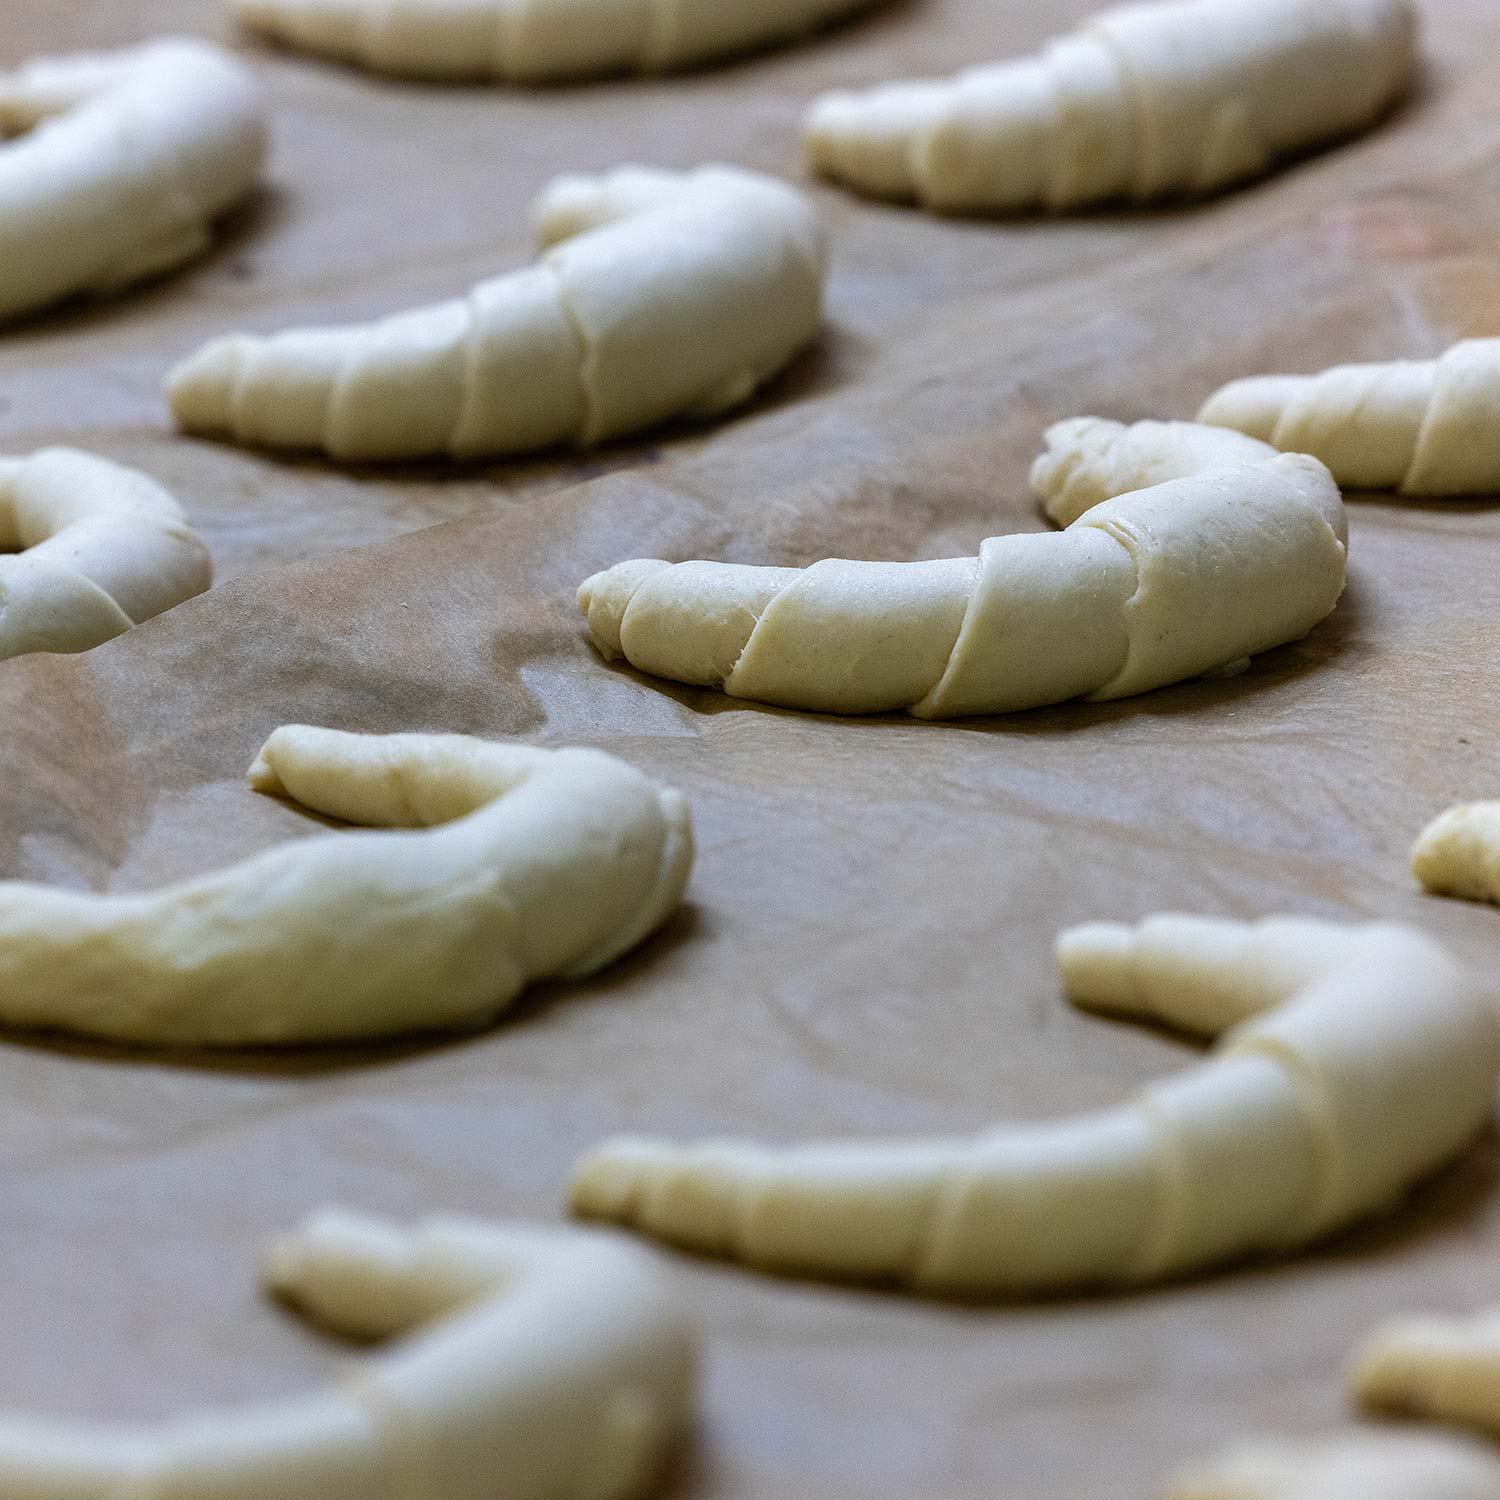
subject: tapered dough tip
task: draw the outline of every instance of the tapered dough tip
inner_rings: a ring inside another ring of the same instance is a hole
[[[299,749],[307,750],[312,748],[310,742],[339,733],[300,723],[279,726],[267,738],[258,751],[247,771],[248,783],[254,791],[275,795],[285,794],[285,786],[277,765],[278,759]]]
[[[932,82],[887,84],[862,95],[840,90],[816,100],[805,117],[803,131],[804,150],[811,166],[821,174],[847,182],[867,193],[890,198],[911,198],[918,192],[912,150],[925,129],[941,115],[944,97],[941,85]]]
[[[1100,922],[1079,925],[1062,931],[1056,940],[1055,953],[1065,992],[1071,1003],[1084,1008],[1128,1007],[1137,1000],[1138,984],[1135,962],[1135,942],[1133,930],[1127,924]]]
[[[1197,420],[1207,425],[1228,427],[1266,442],[1271,441],[1282,416],[1301,383],[1300,377],[1278,376],[1261,376],[1237,380],[1225,386],[1209,398],[1200,410]]]
[[[169,372],[166,382],[167,397],[178,426],[187,432],[226,432],[232,429],[232,414],[235,391],[244,363],[249,340],[243,335],[231,335],[212,340]]]
[[[602,654],[612,659],[623,655],[621,633],[626,612],[632,599],[648,576],[672,566],[661,559],[634,559],[597,572],[585,579],[577,591],[578,608],[587,620],[592,638]]]
[[[583,1156],[576,1165],[569,1187],[568,1206],[576,1216],[623,1223],[631,1218],[641,1193],[649,1180],[680,1154],[665,1143],[642,1137],[618,1137],[604,1142]]]

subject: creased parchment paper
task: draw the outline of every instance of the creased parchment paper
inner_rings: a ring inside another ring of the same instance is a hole
[[[435,297],[526,255],[523,204],[551,172],[633,158],[685,165],[707,155],[795,173],[795,120],[819,87],[951,67],[1032,45],[1085,12],[1087,1],[908,0],[803,48],[685,79],[528,93],[401,86],[259,52],[279,113],[273,189],[204,264],[121,303],[39,319],[0,335],[0,446],[15,451],[62,439],[138,463],[174,486],[216,550],[225,584],[84,658],[29,657],[0,665],[0,873],[69,885],[131,890],[213,866],[315,825],[244,787],[244,766],[268,730],[293,719],[366,730],[443,729],[608,747],[691,795],[702,847],[687,907],[661,938],[593,982],[543,991],[493,1033],[395,1049],[185,1062],[7,1037],[0,1053],[0,1407],[131,1417],[309,1387],[340,1357],[256,1299],[252,1265],[259,1240],[327,1198],[398,1214],[452,1210],[555,1219],[574,1155],[613,1130],[800,1137],[960,1131],[1103,1105],[1189,1056],[1170,1039],[1070,1014],[1058,996],[1049,949],[1061,924],[1162,910],[1404,917],[1495,969],[1500,913],[1419,896],[1405,871],[1408,844],[1428,817],[1459,797],[1499,794],[1500,507],[1353,501],[1351,590],[1331,621],[1241,676],[1128,701],[948,725],[796,716],[663,685],[597,660],[571,603],[585,574],[631,555],[803,564],[828,553],[895,559],[971,553],[986,534],[1039,526],[1023,478],[1049,419],[1080,413],[1187,416],[1226,377],[1366,357],[1432,354],[1458,336],[1500,333],[1500,11],[1491,0],[1429,0],[1431,70],[1420,98],[1372,137],[1204,209],[1000,225],[937,221],[818,190],[835,237],[829,336],[746,416],[723,428],[528,465],[351,474],[171,438],[156,384],[165,365],[220,328],[342,318]],[[1500,1180],[1487,1142],[1395,1218],[1300,1260],[1121,1299],[977,1310],[769,1280],[710,1263],[675,1262],[711,1350],[701,1419],[671,1490],[679,1500],[1103,1500],[1152,1495],[1178,1462],[1250,1431],[1310,1433],[1343,1420],[1338,1374],[1354,1341],[1391,1310],[1500,1301]],[[217,4],[10,0],[0,20],[4,58],[176,30],[223,31]]]

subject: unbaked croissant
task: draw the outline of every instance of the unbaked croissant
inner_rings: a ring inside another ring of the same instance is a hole
[[[1143,202],[1170,194],[1210,192],[1257,175],[1295,152],[1367,126],[1406,88],[1416,61],[1416,12],[1410,0],[1157,0],[1108,8],[1033,57],[976,67],[950,80],[895,83],[861,93],[836,92],[816,102],[805,127],[806,151],[817,170],[870,195],[909,200],[948,211],[1064,210],[1117,198]]]
[[[0,1023],[142,1044],[255,1045],[381,1036],[486,1023],[534,979],[589,975],[646,939],[677,906],[693,859],[690,820],[684,799],[611,756],[588,749],[548,750],[452,735],[363,735],[286,725],[269,736],[249,772],[255,790],[288,796],[313,812],[382,831],[335,832],[288,842],[233,866],[152,893],[100,895],[19,882],[0,883]]]
[[[1461,341],[1437,360],[1341,365],[1314,376],[1264,376],[1234,381],[1210,397],[1199,414],[1199,421],[1235,429],[1264,440],[1283,450],[1309,453],[1321,458],[1344,488],[1393,489],[1415,496],[1481,495],[1500,491],[1500,338]]]
[[[1247,1442],[1184,1474],[1169,1491],[1170,1500],[1493,1500],[1500,1492],[1500,1457],[1480,1444],[1450,1436],[1361,1432],[1305,1443]]]
[[[242,23],[290,45],[383,72],[415,77],[454,79],[493,78],[513,82],[540,82],[632,71],[657,72],[697,64],[788,39],[869,7],[876,0],[236,0],[236,11]]]
[[[570,1188],[573,1209],[699,1251],[782,1273],[892,1281],[922,1292],[1017,1296],[1153,1282],[1247,1256],[1291,1251],[1396,1203],[1414,1184],[1470,1143],[1490,1114],[1500,1057],[1500,1025],[1479,989],[1440,947],[1412,929],[1277,918],[1252,925],[1186,917],[1156,917],[1135,928],[1102,923],[1062,933],[1057,953],[1069,998],[1090,1009],[1147,1018],[1221,1040],[1204,1062],[1148,1087],[1122,1108],[1049,1124],[1001,1127],[977,1138],[802,1145],[781,1149],[723,1141],[681,1146],[630,1137],[605,1143],[579,1162]]]
[[[686,174],[626,167],[599,178],[563,177],[543,192],[533,211],[545,253],[533,266],[482,282],[461,298],[362,325],[216,338],[169,375],[168,392],[178,424],[186,431],[278,448],[319,449],[340,460],[512,454],[561,442],[594,443],[680,415],[712,417],[743,403],[816,335],[821,320],[824,238],[807,200],[793,188],[756,173],[715,165]]]
[[[212,224],[251,191],[260,174],[265,142],[264,107],[259,89],[248,69],[227,54],[202,42],[170,39],[116,52],[40,60],[0,77],[0,319],[40,308],[74,293],[111,291],[185,263],[209,247]]]
[[[87,650],[208,589],[213,574],[209,554],[174,498],[146,475],[80,451],[56,447],[22,458],[0,458],[0,548],[14,549],[0,558],[0,658],[36,651],[71,652]]]
[[[1079,517],[1061,533],[1004,535],[983,542],[979,557],[905,563],[826,560],[805,570],[649,559],[621,563],[584,581],[577,597],[597,649],[656,676],[722,689],[732,696],[816,711],[866,714],[899,708],[926,719],[1013,711],[1077,698],[1116,699],[1215,670],[1304,635],[1333,609],[1345,584],[1345,520],[1338,488],[1318,461],[1254,445],[1255,463],[1244,440],[1185,424],[1149,423],[1131,429],[1089,418],[1056,426],[1032,476],[1053,515]],[[1168,473],[1189,476],[1153,485]]]
[[[326,1390],[246,1407],[198,1411],[158,1423],[112,1424],[0,1414],[0,1492],[9,1500],[496,1500],[640,1500],[684,1424],[693,1394],[696,1338],[658,1268],[641,1251],[597,1235],[462,1219],[434,1219],[408,1227],[327,1209],[272,1245],[266,1264],[267,1286],[334,1333],[364,1339],[407,1335],[395,1349],[345,1366]]]

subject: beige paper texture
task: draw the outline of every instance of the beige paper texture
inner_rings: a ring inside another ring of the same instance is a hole
[[[247,790],[242,773],[264,734],[285,720],[370,730],[443,729],[608,747],[691,795],[702,847],[687,906],[663,937],[591,983],[546,989],[491,1034],[372,1052],[188,1061],[5,1038],[0,1057],[0,1407],[132,1417],[301,1388],[333,1368],[338,1353],[257,1300],[252,1263],[260,1239],[329,1198],[369,1210],[557,1217],[574,1155],[613,1130],[800,1137],[958,1131],[1105,1104],[1191,1055],[1167,1039],[1068,1012],[1049,957],[1059,925],[1174,908],[1249,917],[1275,911],[1410,918],[1492,968],[1500,951],[1500,912],[1420,897],[1405,871],[1408,846],[1425,819],[1460,797],[1499,794],[1500,507],[1353,501],[1351,590],[1332,620],[1241,676],[1128,701],[948,725],[800,717],[606,668],[585,644],[571,595],[588,572],[633,555],[803,564],[828,553],[897,559],[972,553],[986,534],[1039,526],[1024,481],[1047,421],[1076,414],[1186,416],[1224,378],[1353,358],[1432,354],[1459,336],[1500,333],[1500,11],[1491,0],[1428,0],[1431,67],[1420,99],[1371,137],[1203,208],[1000,224],[944,222],[817,189],[834,241],[828,337],[740,420],[529,464],[348,472],[173,438],[158,387],[164,367],[216,331],[358,317],[439,297],[528,255],[524,205],[552,173],[637,160],[684,166],[712,157],[797,175],[796,121],[817,90],[1027,49],[1088,10],[1087,0],[907,0],[801,48],[680,79],[529,92],[402,85],[254,48],[276,103],[273,186],[202,264],[119,302],[37,318],[0,334],[0,449],[69,441],[142,466],[174,487],[217,554],[221,587],[88,656],[0,663],[0,874],[118,890],[152,885],[310,830],[310,821]],[[769,1280],[713,1263],[676,1262],[710,1349],[701,1419],[671,1492],[680,1500],[1104,1500],[1153,1495],[1177,1463],[1247,1432],[1312,1433],[1344,1419],[1338,1374],[1354,1342],[1391,1310],[1500,1301],[1500,1182],[1487,1143],[1394,1219],[1298,1261],[1119,1299],[979,1310]],[[175,31],[230,35],[212,0],[6,0],[0,60]]]

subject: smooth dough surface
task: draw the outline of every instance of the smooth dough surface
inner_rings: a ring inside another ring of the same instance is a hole
[[[209,588],[213,576],[209,555],[173,496],[144,474],[74,449],[45,449],[27,458],[0,458],[0,547],[9,555],[0,555],[0,659],[34,651],[79,652],[97,645]]]
[[[234,0],[241,23],[286,44],[385,73],[422,78],[485,79],[530,83],[630,72],[657,72],[690,66],[784,41],[871,7],[878,0]]]
[[[868,195],[916,201],[939,211],[998,212],[1071,209],[1108,200],[1150,201],[1167,195],[1208,193],[1261,174],[1289,155],[1368,126],[1405,89],[1416,67],[1417,19],[1412,0],[1149,0],[1107,8],[1031,57],[974,67],[949,80],[898,82],[862,92],[833,92],[815,103],[803,131],[806,151],[815,169]]]
[[[230,55],[202,42],[174,38],[116,52],[37,60],[11,73],[0,73],[0,319],[14,317],[78,293],[107,293],[181,265],[209,248],[212,224],[248,195],[259,179],[265,147],[264,105],[254,76]]]
[[[1500,1455],[1484,1446],[1451,1436],[1355,1432],[1304,1443],[1248,1442],[1231,1449],[1214,1460],[1184,1474],[1169,1490],[1169,1500],[1493,1500],[1500,1491]]]
[[[1351,927],[1284,917],[1253,924],[1165,915],[1139,925],[1097,924],[1064,931],[1057,946],[1063,982],[1074,1004],[1158,1022],[1219,1042],[1204,1061],[1148,1087],[1124,1107],[1047,1124],[1002,1126],[976,1138],[811,1144],[779,1149],[729,1141],[682,1145],[629,1137],[604,1143],[577,1165],[570,1192],[575,1213],[626,1225],[689,1249],[780,1273],[875,1280],[938,1294],[1020,1296],[1140,1285],[1256,1255],[1287,1253],[1399,1202],[1409,1189],[1471,1142],[1490,1115],[1500,1056],[1500,1024],[1472,979],[1426,936],[1394,924]]]
[[[0,1415],[0,1491],[10,1500],[492,1500],[502,1490],[506,1500],[635,1500],[656,1477],[693,1399],[696,1339],[656,1265],[638,1250],[598,1235],[460,1219],[433,1219],[408,1227],[327,1209],[272,1246],[266,1265],[266,1285],[330,1332],[365,1339],[415,1333],[393,1350],[345,1367],[336,1382],[318,1394],[248,1408],[198,1412],[145,1428]]]
[[[1500,338],[1461,341],[1436,360],[1341,365],[1312,376],[1261,376],[1231,382],[1208,399],[1198,421],[1241,431],[1284,450],[1309,453],[1321,459],[1345,488],[1398,491],[1413,496],[1489,495],[1500,491]]]
[[[1420,835],[1412,851],[1412,873],[1429,893],[1500,904],[1500,801],[1481,801],[1455,806],[1432,821]]]
[[[177,367],[168,378],[168,398],[182,430],[271,448],[318,449],[339,460],[498,456],[569,442],[586,445],[639,430],[672,417],[715,417],[744,402],[816,336],[821,320],[825,246],[821,227],[802,193],[767,176],[713,165],[685,174],[629,166],[600,177],[560,177],[539,197],[533,211],[544,253],[534,265],[478,284],[464,297],[361,325],[218,338]]]
[[[284,843],[229,868],[141,896],[81,893],[18,882],[0,883],[0,1024],[130,1042],[181,1045],[257,1045],[377,1036],[488,1023],[533,979],[588,976],[643,940],[677,907],[693,859],[690,821],[685,799],[603,752],[491,743],[459,735],[363,735],[288,725],[272,733],[249,770],[251,786],[332,818],[384,831],[327,833]]]
[[[1032,476],[1050,515],[1072,521],[1063,532],[991,537],[976,557],[907,564],[827,560],[804,570],[648,559],[625,562],[585,580],[577,598],[598,651],[660,677],[721,689],[732,696],[814,711],[864,713],[903,709],[924,719],[1007,712],[1082,698],[1121,698],[1239,663],[1253,654],[1301,638],[1333,609],[1344,587],[1347,533],[1339,490],[1317,460],[1275,453],[1235,435],[1182,423],[1117,424],[1085,417],[1053,428]]]

